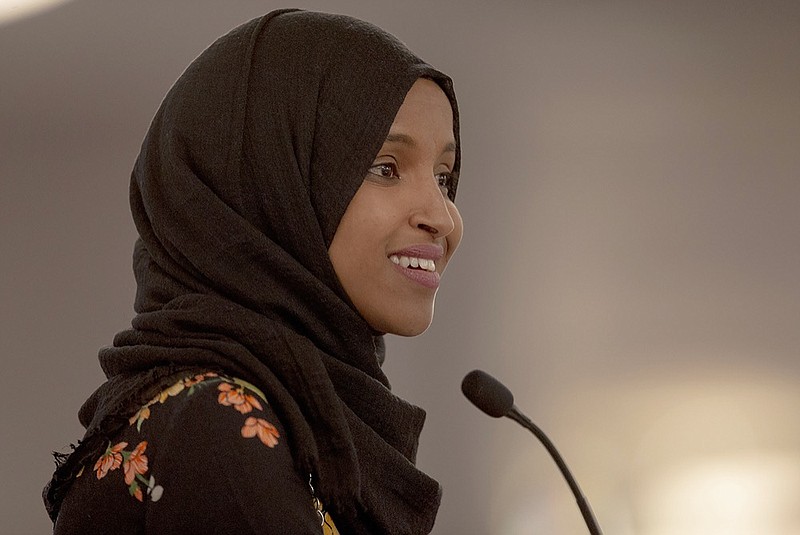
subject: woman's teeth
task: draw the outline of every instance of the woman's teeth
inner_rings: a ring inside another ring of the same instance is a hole
[[[392,254],[389,258],[392,262],[405,268],[419,268],[433,273],[436,269],[434,261],[430,259],[393,255]]]

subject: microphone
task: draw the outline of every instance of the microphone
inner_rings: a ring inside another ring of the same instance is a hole
[[[603,535],[586,499],[563,459],[553,444],[543,431],[516,408],[513,395],[509,389],[489,374],[481,370],[473,370],[464,377],[461,387],[463,393],[475,406],[488,415],[497,418],[505,416],[510,418],[529,430],[537,437],[547,450],[557,465],[573,493],[588,529],[591,535]]]

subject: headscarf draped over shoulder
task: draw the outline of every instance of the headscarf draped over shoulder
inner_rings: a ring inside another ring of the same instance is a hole
[[[84,403],[79,416],[87,431],[79,446],[61,462],[45,492],[46,505],[54,520],[69,485],[84,464],[95,461],[109,439],[127,423],[128,416],[179,375],[200,370],[221,370],[263,387],[289,435],[298,473],[313,475],[318,495],[330,509],[342,533],[429,533],[441,496],[438,484],[413,466],[425,412],[393,395],[381,367],[383,344],[353,307],[335,276],[327,251],[342,216],[382,144],[408,90],[420,76],[436,80],[453,105],[454,133],[458,145],[458,113],[451,80],[411,53],[402,43],[377,27],[349,17],[283,9],[243,24],[215,42],[188,67],[166,96],[151,125],[132,173],[131,206],[139,236],[133,252],[137,291],[132,328],[116,335],[113,346],[100,350],[100,361],[108,380]]]

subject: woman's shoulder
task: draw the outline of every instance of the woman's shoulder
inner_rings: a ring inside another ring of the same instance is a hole
[[[157,466],[173,473],[179,466],[183,471],[180,476],[184,481],[198,474],[205,478],[212,467],[226,471],[234,468],[229,463],[236,461],[252,463],[255,456],[263,463],[269,463],[272,471],[284,467],[290,472],[294,472],[291,454],[284,440],[285,433],[264,392],[254,385],[240,379],[212,372],[208,372],[183,378],[161,391],[129,418],[127,429],[120,436],[120,443],[126,443],[122,450],[147,452],[151,463],[147,467],[152,470]],[[119,444],[109,444],[105,457],[112,454]],[[135,495],[136,488],[130,491]]]
[[[276,447],[283,443],[281,425],[264,392],[256,386],[241,379],[212,372],[208,372],[183,378],[163,390],[130,417],[128,426],[141,434],[149,436],[156,435],[170,441],[184,442],[191,440],[199,445],[219,447],[240,444],[243,439],[255,439],[263,446],[280,452],[286,449]]]
[[[74,525],[76,514],[87,520],[92,517],[96,532],[98,516],[109,519],[111,529],[119,518],[138,525],[136,532],[145,524],[147,533],[215,532],[216,526],[227,531],[233,527],[245,533],[281,533],[290,528],[299,533],[320,533],[308,481],[297,473],[283,428],[268,400],[268,395],[252,384],[235,377],[209,372],[182,378],[160,392],[130,417],[124,430],[109,441],[106,449],[75,482],[60,515],[70,517],[66,524]]]

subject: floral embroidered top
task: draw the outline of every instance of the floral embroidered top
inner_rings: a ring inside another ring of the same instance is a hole
[[[203,533],[272,534],[312,534],[339,535],[332,521],[314,496],[310,481],[297,474],[289,451],[282,441],[283,431],[264,394],[256,386],[239,379],[210,372],[181,380],[163,391],[131,416],[127,428],[111,441],[103,454],[75,480],[64,501],[54,529],[56,535],[79,534],[199,534]]]

